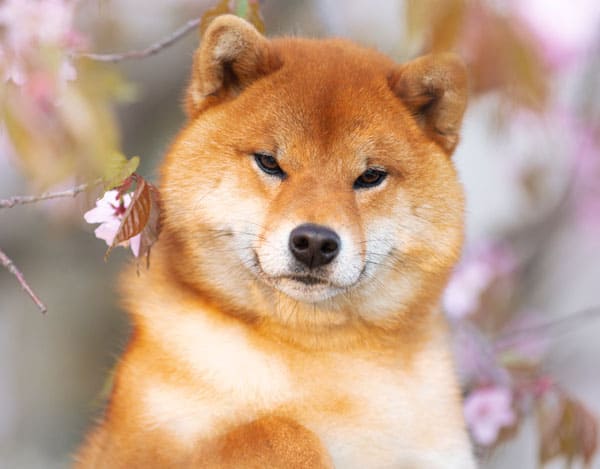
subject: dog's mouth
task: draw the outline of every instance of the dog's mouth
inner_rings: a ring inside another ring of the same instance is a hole
[[[355,286],[362,277],[363,271],[356,282],[351,285],[338,285],[328,277],[318,272],[291,272],[273,276],[266,273],[263,269],[258,256],[254,251],[254,261],[251,267],[251,271],[261,280],[269,286],[278,290],[299,301],[312,302],[321,301],[334,296]]]
[[[269,281],[285,280],[289,280],[303,284],[307,286],[324,285],[331,285],[331,282],[327,279],[309,273],[303,274],[305,273],[299,274],[298,273],[287,275],[283,275],[275,277],[271,277],[266,274],[262,268],[258,255],[254,252],[254,266],[260,274],[260,277],[269,279]]]
[[[296,281],[309,286],[324,284],[330,283],[326,280],[315,276],[309,275],[294,275],[292,276],[283,277],[291,280]]]

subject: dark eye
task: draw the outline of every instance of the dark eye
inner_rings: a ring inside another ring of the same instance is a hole
[[[374,187],[380,184],[386,178],[387,174],[384,170],[373,168],[369,168],[358,177],[354,183],[353,188],[356,189],[369,188]]]
[[[276,159],[272,156],[268,154],[259,153],[255,153],[254,156],[256,163],[261,170],[267,174],[279,177],[283,179],[286,175],[279,165]]]

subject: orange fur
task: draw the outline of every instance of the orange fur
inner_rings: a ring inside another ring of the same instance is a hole
[[[451,55],[427,56],[399,66],[384,56],[342,40],[266,39],[241,19],[225,15],[212,22],[197,53],[186,102],[189,121],[172,146],[162,166],[160,187],[164,206],[163,231],[153,253],[152,267],[137,277],[131,268],[124,276],[124,299],[136,331],[117,369],[115,385],[104,419],[88,438],[77,457],[78,467],[337,467],[474,468],[447,340],[446,324],[438,309],[439,298],[461,249],[463,233],[463,196],[450,156],[455,147],[466,100],[466,74],[459,60]],[[287,244],[290,230],[304,222],[328,226],[340,234],[341,248],[335,261],[318,269],[322,282],[308,287],[295,280]],[[287,175],[284,180],[262,173],[251,156],[258,152],[273,154]],[[388,175],[380,186],[353,190],[355,179],[369,167],[384,168]]]

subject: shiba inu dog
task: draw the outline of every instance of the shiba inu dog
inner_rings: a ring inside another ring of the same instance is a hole
[[[117,370],[114,387],[105,415],[77,455],[78,467],[337,468],[475,468],[466,431],[443,317],[437,305],[451,269],[459,257],[463,235],[463,193],[450,157],[457,143],[467,95],[466,71],[459,59],[449,54],[425,56],[403,65],[345,40],[267,39],[246,22],[234,16],[220,16],[211,23],[196,54],[186,101],[188,122],[171,147],[160,171],[164,226],[149,269],[138,276],[128,271],[123,282],[125,303],[135,329]]]

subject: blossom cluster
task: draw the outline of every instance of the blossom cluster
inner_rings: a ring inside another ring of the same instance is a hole
[[[100,224],[94,231],[96,237],[105,241],[108,247],[112,246],[123,220],[125,214],[132,201],[132,196],[128,193],[121,194],[118,190],[111,190],[104,193],[102,197],[97,200],[95,207],[91,209],[84,214],[84,218],[87,223],[94,224]],[[141,234],[138,234],[121,244],[130,247],[134,256],[139,257],[140,249]]]
[[[62,184],[66,180],[99,178],[110,180],[120,171],[124,157],[120,154],[117,127],[112,104],[126,89],[117,73],[99,64],[78,57],[90,39],[76,28],[75,23],[77,0],[6,0],[0,4],[0,78],[4,84],[0,87],[0,113],[2,117],[0,150],[11,157],[37,188],[46,188]]]
[[[578,458],[589,464],[597,448],[597,421],[583,405],[574,399],[545,371],[544,362],[550,338],[540,315],[515,301],[523,294],[518,290],[529,265],[538,254],[535,245],[524,250],[522,239],[529,235],[529,245],[534,225],[527,230],[514,231],[469,243],[443,295],[443,307],[453,327],[456,356],[465,393],[464,415],[474,441],[482,448],[490,449],[512,434],[526,416],[533,412],[538,416],[541,464],[560,455],[570,460]],[[550,236],[555,228],[577,220],[582,227],[600,227],[600,128],[595,118],[582,112],[575,100],[546,93],[561,80],[573,80],[600,47],[600,8],[595,0],[564,2],[558,0],[529,0],[507,3],[499,16],[483,2],[475,2],[464,13],[465,30],[456,43],[471,64],[476,88],[481,92],[500,89],[503,79],[507,80],[509,90],[516,88],[497,66],[486,61],[492,41],[506,33],[514,25],[518,25],[514,36],[496,44],[499,63],[510,64],[507,45],[511,40],[521,48],[518,67],[528,71],[516,85],[526,91],[515,101],[504,132],[527,132],[528,148],[520,155],[522,161],[532,163],[530,156],[548,146],[548,136],[556,143],[550,150],[565,163],[555,201],[544,192],[540,200],[551,207],[539,205],[537,215],[543,236]],[[525,192],[539,190],[527,171],[545,171],[535,165],[525,169],[525,163],[512,182]],[[556,164],[556,159],[547,159],[545,164]]]
[[[74,17],[76,4],[74,0],[5,0],[0,6],[0,28],[3,32],[3,39],[0,43],[0,67],[3,83],[11,82],[17,86],[26,87],[28,92],[33,93],[40,99],[47,98],[53,88],[63,81],[73,80],[76,76],[76,71],[67,53],[80,48],[85,42],[84,36],[74,28]]]
[[[443,305],[447,314],[454,319],[461,319],[472,315],[480,310],[484,294],[491,288],[497,285],[501,280],[509,277],[516,267],[516,261],[515,256],[507,245],[497,242],[487,240],[470,246],[463,260],[457,267],[445,291],[443,299]]]

